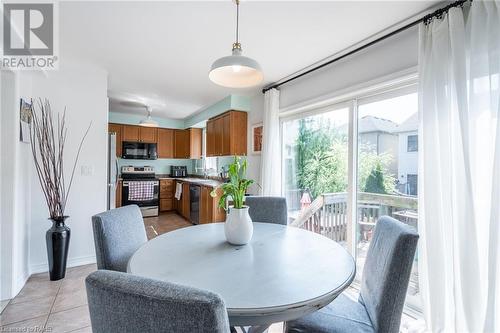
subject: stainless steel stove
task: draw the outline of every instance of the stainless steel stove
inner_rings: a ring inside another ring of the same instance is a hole
[[[154,169],[152,166],[144,166],[140,167],[134,166],[122,166],[121,171],[121,176],[123,180],[122,191],[122,206],[134,204],[138,205],[141,210],[142,216],[145,217],[158,216],[159,212],[159,181],[156,177]]]

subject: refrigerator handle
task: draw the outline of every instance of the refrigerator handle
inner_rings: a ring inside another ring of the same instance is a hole
[[[118,161],[119,160],[115,159],[115,170],[116,168],[115,177],[115,185],[119,184],[118,183],[118,169],[119,171]]]

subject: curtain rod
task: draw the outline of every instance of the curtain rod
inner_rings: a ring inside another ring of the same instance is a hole
[[[329,65],[367,48],[388,38],[404,31],[420,23],[428,24],[432,19],[437,18],[441,19],[443,15],[448,12],[449,9],[455,7],[461,7],[468,1],[474,1],[472,0],[460,0],[452,3],[448,5],[422,17],[406,25],[395,30],[372,41],[346,53],[301,73],[291,77],[283,81],[278,83],[274,83],[267,86],[262,89],[262,94],[271,89],[280,87],[282,85],[297,79]]]

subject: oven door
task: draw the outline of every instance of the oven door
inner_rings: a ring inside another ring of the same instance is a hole
[[[157,159],[157,145],[154,143],[129,142],[123,142],[122,147],[122,158],[127,159],[133,159],[150,160]]]
[[[147,180],[154,183],[153,190],[153,200],[129,200],[129,186],[131,182],[134,182],[134,180],[124,180],[122,186],[122,206],[131,205],[133,204],[138,205],[141,210],[143,217],[154,216],[159,216],[159,180]],[[141,182],[145,180],[140,180]]]

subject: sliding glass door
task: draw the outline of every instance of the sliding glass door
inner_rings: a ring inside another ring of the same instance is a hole
[[[418,97],[416,92],[404,90],[399,92],[393,92],[358,100],[357,117],[357,182],[356,205],[357,210],[356,225],[356,245],[357,281],[361,278],[368,248],[373,235],[374,229],[380,216],[387,215],[416,228],[418,227],[418,200],[417,193],[418,171]],[[420,302],[418,279],[418,264],[414,263],[408,291],[407,304],[419,308]]]
[[[311,230],[333,237],[337,234],[336,240],[346,245],[346,228],[347,224],[346,211],[346,202],[348,182],[348,124],[350,108],[340,104],[303,117],[288,119],[282,123],[283,185],[283,193],[286,198],[289,212],[289,219],[296,221],[313,208],[321,206],[322,217],[311,222],[308,226]],[[326,199],[331,201],[335,197],[338,201],[336,208],[324,205]],[[328,219],[324,218],[328,213]]]
[[[416,85],[396,90],[365,96],[289,118],[282,119],[282,193],[287,199],[289,219],[293,225],[321,234],[343,245],[356,257],[357,275],[353,286],[357,287],[362,274],[367,251],[379,216],[389,215],[404,223],[418,227],[418,106]],[[417,264],[413,268],[406,304],[418,310],[420,306]]]

